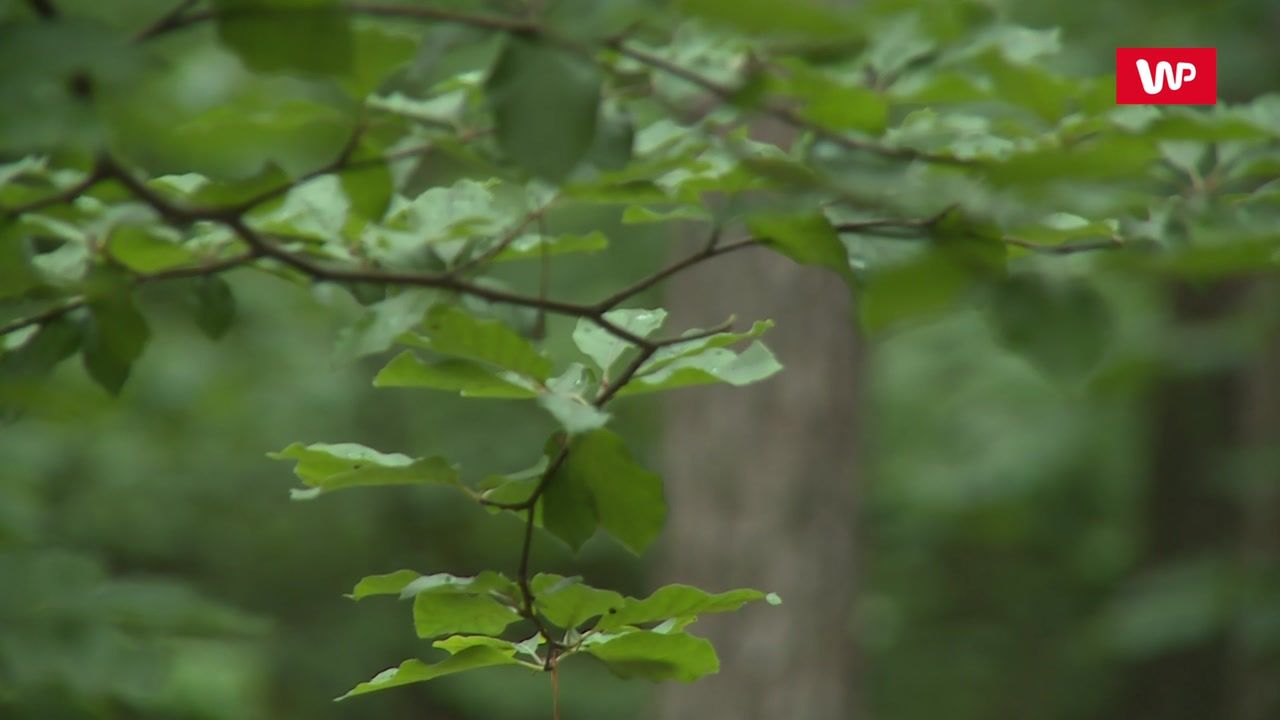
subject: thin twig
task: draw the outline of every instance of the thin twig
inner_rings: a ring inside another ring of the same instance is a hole
[[[154,282],[219,274],[228,270],[247,264],[258,256],[253,252],[247,252],[235,256],[202,264],[176,267],[153,273],[132,276],[133,285],[140,285]],[[4,336],[27,327],[46,324],[89,304],[88,298],[81,296],[75,296],[63,303],[31,316],[17,319],[0,326],[0,336]]]
[[[499,255],[518,239],[527,227],[531,224],[542,221],[555,203],[555,198],[545,204],[528,212],[499,239],[494,245],[451,270],[451,274],[456,275],[464,274],[468,271],[486,263]],[[545,243],[545,232],[540,239]]]
[[[602,312],[612,309],[621,303],[684,270],[708,259],[757,245],[759,240],[751,238],[724,245],[713,245],[709,244],[702,249],[619,291],[599,302],[595,308]]]

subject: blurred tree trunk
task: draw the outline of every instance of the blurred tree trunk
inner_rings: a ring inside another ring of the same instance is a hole
[[[859,360],[846,285],[833,274],[798,266],[765,250],[747,250],[704,265],[672,285],[667,296],[679,326],[711,326],[734,314],[741,324],[772,317],[778,326],[765,337],[786,370],[762,384],[746,388],[722,387],[684,391],[667,402],[666,447],[667,491],[671,509],[664,581],[685,582],[719,590],[745,586],[778,592],[784,599],[780,607],[759,606],[738,615],[703,619],[692,629],[711,638],[721,654],[722,673],[690,686],[673,687],[664,693],[660,716],[666,720],[848,720],[857,717],[856,656],[850,622],[857,573],[855,548],[856,470]]]
[[[1248,501],[1244,509],[1240,548],[1242,565],[1246,572],[1280,574],[1280,483],[1276,480],[1280,467],[1280,328],[1272,326],[1262,352],[1248,379],[1248,392],[1245,401],[1243,431],[1250,464],[1246,480]],[[1274,647],[1259,652],[1254,646],[1256,639],[1247,633],[1237,633],[1233,645],[1235,684],[1232,689],[1236,720],[1269,720],[1280,716],[1280,648]],[[1260,308],[1275,307],[1280,300],[1280,286],[1272,285],[1260,289],[1255,306]]]
[[[1182,562],[1211,557],[1230,562],[1240,558],[1243,544],[1246,562],[1276,562],[1275,507],[1240,500],[1239,452],[1276,443],[1278,402],[1275,377],[1280,367],[1276,358],[1259,357],[1249,367],[1225,366],[1192,374],[1182,373],[1161,381],[1152,399],[1153,429],[1150,451],[1152,460],[1145,511],[1146,545],[1141,570],[1159,571]],[[1118,718],[1151,718],[1155,720],[1199,720],[1230,717],[1253,720],[1276,717],[1274,676],[1268,681],[1257,676],[1258,666],[1250,652],[1241,648],[1228,625],[1194,643],[1168,650],[1135,664],[1122,679]],[[1173,293],[1175,320],[1181,324],[1211,323],[1252,311],[1258,288],[1237,282],[1203,288],[1179,287]],[[1231,622],[1239,619],[1240,606],[1228,600]],[[1264,462],[1257,466],[1274,472],[1274,463]]]

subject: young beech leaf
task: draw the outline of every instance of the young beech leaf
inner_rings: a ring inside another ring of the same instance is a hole
[[[821,266],[835,271],[852,285],[854,279],[846,248],[832,225],[821,212],[815,211],[810,213],[787,214],[771,213],[752,216],[747,221],[749,229],[762,243],[801,264]]]
[[[763,600],[778,605],[777,597],[754,589],[739,589],[713,595],[693,586],[676,584],[662,587],[644,599],[628,598],[612,612],[602,616],[595,629],[606,631],[626,626],[636,626],[665,621],[674,618],[692,618],[705,613],[717,613],[734,611],[749,603]]]
[[[455,633],[493,635],[501,634],[507,627],[520,619],[519,612],[489,594],[472,594],[460,592],[423,592],[414,597],[413,613],[415,628],[420,639]]]
[[[350,487],[417,484],[455,484],[459,481],[457,469],[443,458],[437,457],[415,459],[398,453],[384,453],[356,444],[310,444],[294,443],[281,451],[267,454],[271,459],[296,460],[294,474],[307,485],[309,489],[292,491],[291,496],[295,499],[311,499],[325,493]]]
[[[552,366],[551,361],[513,330],[497,320],[479,319],[456,307],[439,304],[431,310],[422,324],[424,344],[435,352],[485,363],[530,379],[541,382],[548,379]]]
[[[560,628],[570,629],[575,628],[591,618],[601,616],[622,605],[625,599],[617,592],[590,587],[575,579],[552,574],[539,574],[532,579],[531,585],[538,612]]]
[[[466,645],[444,660],[430,665],[416,659],[407,660],[398,667],[385,670],[368,681],[360,684],[336,700],[343,700],[347,698],[428,680],[468,670],[503,665],[526,665],[514,657],[517,650],[514,644],[506,643],[511,647],[499,647],[489,643]],[[435,643],[437,647],[447,650],[456,646],[446,640]]]
[[[713,647],[707,640],[682,632],[663,633],[645,630],[636,630],[613,634],[592,634],[583,646],[584,651],[602,660],[613,673],[624,678],[638,677],[654,681],[676,680],[691,682],[719,670],[719,662]]]
[[[410,351],[404,351],[390,362],[374,377],[373,387],[410,387],[454,391],[465,397],[500,398],[515,399],[536,397],[537,393],[533,390],[517,384],[518,378],[506,379],[501,374],[476,363],[465,360],[453,359],[430,363],[424,361]]]
[[[631,345],[606,331],[588,319],[583,318],[578,321],[573,332],[573,339],[578,348],[589,357],[600,370],[607,373],[612,366]],[[668,313],[662,309],[627,309],[609,310],[604,316],[608,321],[617,325],[638,336],[647,337],[661,327]]]
[[[381,595],[400,595],[409,584],[421,577],[419,573],[409,570],[400,570],[387,574],[366,576],[359,581],[348,596],[354,600],[360,600],[366,597]]]

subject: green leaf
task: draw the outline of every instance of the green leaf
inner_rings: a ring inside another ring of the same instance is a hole
[[[663,633],[641,630],[614,635],[594,635],[583,646],[583,650],[603,661],[613,673],[624,678],[638,677],[653,681],[677,680],[690,682],[718,671],[719,663],[711,642],[682,632]]]
[[[568,473],[563,467],[548,480],[539,502],[543,527],[576,551],[594,534],[598,524],[588,480],[582,473]]]
[[[0,355],[0,385],[5,396],[0,398],[6,400],[12,391],[22,392],[21,383],[49,372],[58,364],[76,352],[80,347],[84,331],[80,324],[65,316],[40,325],[35,333],[21,345]]]
[[[298,185],[290,189],[279,206],[264,214],[255,224],[262,230],[303,238],[310,238],[321,242],[338,241],[343,238],[350,211],[350,200],[344,192],[339,177],[334,175],[326,175]]]
[[[1030,275],[1016,275],[997,286],[993,292],[989,317],[1000,339],[1011,349],[1021,354],[1038,367],[1069,381],[1081,379],[1093,370],[1106,352],[1112,328],[1110,311],[1104,298],[1091,284],[1079,279],[1058,280]]]
[[[134,304],[127,289],[121,289],[90,304],[90,314],[87,321],[83,349],[83,363],[90,376],[111,395],[118,395],[129,376],[133,363],[141,354],[149,338],[149,331],[146,321]]]
[[[333,75],[344,73],[351,67],[354,43],[349,16],[334,0],[214,0],[219,38],[237,53],[247,66],[255,70],[267,72],[294,71],[314,74]]]
[[[607,373],[615,362],[633,345],[615,336],[588,319],[583,318],[578,321],[573,332],[573,339],[578,348],[590,358],[601,371]],[[642,337],[647,337],[663,325],[667,315],[666,310],[659,309],[615,309],[605,313],[605,319],[635,335]]]
[[[1091,220],[1074,214],[1058,212],[1044,217],[1038,223],[1020,228],[1011,234],[1019,239],[1041,245],[1059,245],[1069,241],[1082,240],[1092,238],[1107,238],[1116,237],[1120,228],[1115,220]]]
[[[114,259],[129,269],[142,273],[149,273],[189,264],[195,259],[193,254],[186,248],[179,244],[176,237],[167,238],[161,237],[158,229],[128,225],[122,225],[113,229],[107,240],[107,250]]]
[[[846,249],[832,225],[819,211],[794,214],[758,214],[747,219],[748,226],[753,234],[763,243],[801,264],[822,266],[834,270],[852,284],[853,276]]]
[[[515,650],[506,651],[487,645],[473,645],[462,649],[441,662],[429,665],[419,660],[413,659],[404,662],[399,667],[386,670],[366,682],[361,683],[337,700],[342,700],[347,698],[428,680],[468,670],[503,665],[517,665],[522,663],[514,658]]]
[[[619,395],[630,395],[721,382],[736,386],[743,386],[764,380],[781,371],[782,367],[772,353],[763,343],[755,342],[740,354],[724,348],[713,348],[663,363],[659,369],[649,370],[643,369],[620,391]]]
[[[782,92],[799,100],[804,104],[800,114],[821,126],[835,130],[849,129],[877,135],[885,130],[888,117],[888,102],[881,94],[867,88],[842,82],[797,62],[787,62],[782,64],[786,72],[786,79],[778,83]]]
[[[505,262],[540,258],[572,253],[593,253],[608,248],[608,238],[598,230],[582,235],[566,235],[546,237],[538,235],[526,235],[517,239],[501,252],[492,258],[490,262]]]
[[[593,513],[600,526],[637,554],[643,551],[658,535],[666,519],[666,507],[661,479],[635,462],[621,437],[607,430],[596,430],[573,439],[566,460],[548,485],[548,492],[557,486],[572,489],[571,501],[586,505],[587,513]],[[551,506],[549,502],[544,508],[544,522],[550,523],[548,513]],[[581,529],[588,525],[582,521]]]
[[[384,159],[385,147],[366,136],[362,136],[357,146],[350,156],[348,168],[338,175],[342,190],[349,202],[353,214],[361,220],[381,221],[390,205],[394,189],[390,166]]]
[[[380,353],[391,347],[399,337],[420,323],[436,299],[436,292],[427,289],[409,288],[367,308],[365,313],[356,323],[340,332],[335,350],[336,357],[342,361],[348,362],[364,356]]]
[[[641,369],[642,373],[654,372],[663,368],[678,360],[698,355],[711,349],[728,347],[745,340],[758,338],[774,326],[773,321],[756,321],[748,331],[740,333],[732,332],[719,333],[706,337],[674,343],[660,349]],[[694,329],[686,332],[686,334],[697,334],[702,331]]]
[[[439,305],[431,310],[422,326],[426,334],[426,345],[436,352],[490,364],[507,371],[541,382],[548,380],[552,366],[551,362],[521,336],[497,320],[481,320],[453,306]]]
[[[236,303],[230,287],[226,281],[216,276],[205,276],[194,280],[192,287],[192,296],[195,303],[195,319],[197,326],[208,337],[215,340],[219,339],[230,329],[236,314]]]
[[[645,206],[633,205],[626,208],[620,221],[625,224],[660,223],[684,220],[707,221],[712,219],[711,215],[704,208],[697,206],[677,206],[667,210],[660,210]]]
[[[373,575],[362,578],[354,587],[349,597],[355,600],[360,600],[367,597],[381,595],[399,595],[411,583],[421,577],[419,573],[409,570],[400,570],[389,574]]]
[[[414,597],[413,613],[416,632],[420,638],[429,638],[447,634],[471,634],[498,635],[521,617],[515,609],[503,604],[491,595],[456,592],[421,592]]]
[[[17,232],[14,224],[6,222],[0,227],[0,300],[19,296],[40,285],[40,278],[31,266],[25,237]]]
[[[296,499],[311,499],[323,493],[353,487],[416,484],[457,484],[458,473],[455,467],[440,457],[417,459],[396,453],[385,454],[360,445],[348,443],[334,444],[319,443],[307,445],[295,442],[281,451],[267,454],[271,459],[296,460],[294,473],[310,489],[293,491],[292,496]]]
[[[885,269],[868,278],[859,293],[856,304],[862,325],[868,332],[875,333],[904,322],[930,317],[951,307],[973,284],[970,272],[941,253],[929,252],[910,262]]]
[[[516,652],[521,651],[521,645],[494,637],[479,635],[457,635],[433,642],[434,647],[445,650],[451,654],[456,654],[471,647],[487,647],[502,651],[510,650]]]
[[[415,597],[421,593],[432,592],[459,592],[476,594],[483,593],[498,593],[507,598],[514,598],[518,591],[518,585],[498,572],[486,571],[472,577],[461,577],[446,573],[440,573],[414,578],[400,592],[402,598]]]
[[[573,435],[591,431],[604,426],[609,420],[609,414],[598,408],[587,398],[594,386],[589,374],[581,364],[573,363],[564,373],[548,382],[546,390],[539,395],[538,403],[551,414],[567,432]]]
[[[352,34],[354,53],[350,71],[343,79],[343,84],[354,97],[363,98],[380,87],[395,70],[408,64],[414,59],[420,44],[420,33],[384,25],[366,25],[356,28]]]
[[[704,613],[717,613],[734,611],[748,603],[764,600],[776,605],[776,596],[771,596],[757,590],[739,589],[717,594],[711,594],[698,588],[686,585],[675,584],[662,587],[644,599],[628,598],[612,613],[605,615],[597,625],[596,630],[607,631],[626,626],[635,626],[665,621],[672,618],[693,618]]]
[[[1150,137],[1104,136],[1098,138],[1064,146],[1043,148],[1020,153],[998,162],[992,162],[985,170],[985,176],[996,185],[1019,187],[1025,189],[1049,183],[1084,180],[1102,180],[1127,177],[1140,179],[1159,158],[1159,152],[1155,142]]]
[[[255,79],[212,105],[155,108],[152,97],[172,90],[140,87],[133,93],[103,100],[112,102],[108,110],[116,145],[157,173],[200,173],[216,180],[249,181],[260,190],[276,186],[268,181],[275,166],[278,178],[299,177],[332,160],[349,142],[357,120],[353,104],[332,97],[331,93],[304,92],[305,85],[278,77]],[[196,195],[247,196],[249,188],[237,185],[216,185]],[[169,78],[171,84],[185,82],[185,78]]]
[[[556,181],[563,179],[572,171],[593,144],[599,112],[602,78],[596,65],[570,50],[534,39],[511,36],[486,83],[486,93],[494,115],[496,136],[500,147],[509,159],[533,175]]]
[[[617,592],[590,587],[584,584],[577,578],[568,578],[552,574],[539,574],[530,581],[537,611],[557,626],[566,629],[576,628],[591,618],[603,615],[623,604],[624,598]]]
[[[519,385],[476,363],[464,360],[448,360],[428,364],[410,351],[405,351],[398,355],[375,376],[373,383],[374,387],[402,387],[423,388],[458,392],[465,397],[520,399],[537,397],[537,393],[532,389]]]
[[[102,130],[96,105],[100,99],[124,92],[137,81],[148,59],[143,48],[131,44],[123,33],[78,16],[70,12],[56,22],[0,22],[0,66],[6,70],[0,74],[0,151],[7,160],[33,152],[57,150],[60,155],[99,151]],[[86,97],[86,87],[92,90],[92,97]]]

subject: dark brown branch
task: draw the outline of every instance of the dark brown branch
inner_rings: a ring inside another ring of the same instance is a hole
[[[569,454],[569,442],[567,438],[562,441],[561,447],[540,478],[529,498],[521,506],[526,512],[526,518],[517,577],[523,600],[521,614],[535,624],[539,632],[547,642],[549,650],[546,661],[549,668],[560,645],[542,621],[535,608],[535,597],[531,589],[529,572],[531,561],[532,545],[536,515],[536,505],[552,478],[561,469]]]
[[[0,326],[0,337],[34,325],[42,325],[55,320],[85,305],[87,301],[82,297],[77,296],[60,305],[54,306],[37,314],[17,319]]]
[[[148,187],[112,161],[104,161],[104,171],[121,182],[132,194],[150,206],[164,219],[174,225],[183,226],[202,220],[220,223],[232,231],[260,256],[274,259],[315,279],[347,283],[367,283],[436,288],[460,293],[503,304],[541,309],[557,314],[588,319],[619,339],[641,346],[649,345],[649,341],[608,320],[595,307],[517,294],[494,288],[469,283],[446,274],[433,274],[332,267],[282,248],[270,242],[247,225],[243,219],[239,208],[188,208],[177,204]]]
[[[620,375],[611,382],[602,383],[600,393],[592,404],[598,408],[602,407],[617,395],[626,384],[630,382],[641,368],[657,351],[657,346],[644,347],[624,369]]]

